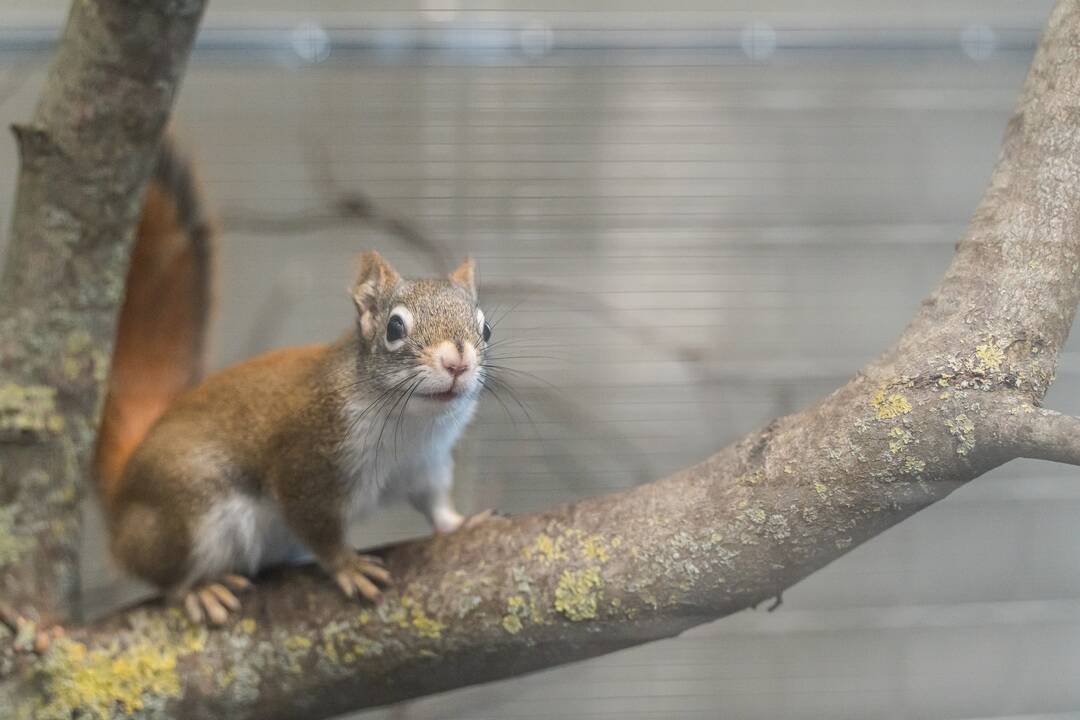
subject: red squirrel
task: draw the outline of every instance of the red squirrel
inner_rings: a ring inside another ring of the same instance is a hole
[[[364,252],[351,294],[356,313],[354,327],[332,343],[277,350],[221,371],[198,384],[209,312],[213,230],[189,162],[167,139],[148,192],[132,258],[94,466],[114,556],[125,569],[181,600],[192,621],[222,624],[241,606],[236,596],[260,568],[311,554],[347,595],[376,600],[391,576],[378,558],[358,554],[345,543],[347,522],[395,497],[406,497],[441,532],[456,531],[465,521],[451,503],[452,448],[474,414],[484,377],[484,354],[492,331],[478,305],[473,263],[467,260],[445,279],[405,281],[376,251]]]

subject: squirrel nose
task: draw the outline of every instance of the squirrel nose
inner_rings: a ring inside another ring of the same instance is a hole
[[[434,350],[435,360],[452,378],[456,378],[471,370],[477,359],[472,347],[466,344],[456,346],[450,341],[443,341]]]
[[[453,376],[456,377],[466,372],[469,368],[468,364],[461,360],[453,360],[443,357],[442,362],[443,367]]]

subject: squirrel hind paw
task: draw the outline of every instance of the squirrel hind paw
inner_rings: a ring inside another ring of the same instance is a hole
[[[215,626],[225,625],[231,615],[239,612],[241,604],[234,593],[251,588],[251,583],[247,579],[234,575],[229,575],[222,578],[221,582],[204,584],[193,589],[184,596],[183,603],[186,614],[193,623],[200,624],[206,623]]]
[[[353,555],[343,566],[334,573],[334,579],[343,592],[350,598],[361,596],[372,602],[380,602],[382,594],[375,581],[387,586],[393,581],[390,574],[383,566],[383,562],[380,558],[364,555]]]

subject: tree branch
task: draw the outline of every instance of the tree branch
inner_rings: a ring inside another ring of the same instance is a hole
[[[14,128],[22,160],[9,245],[0,287],[0,595],[14,611],[44,622],[68,620],[77,604],[81,479],[87,469],[123,291],[128,253],[144,189],[203,8],[202,0],[138,2],[131,0],[78,0],[73,7],[32,123]]]
[[[74,631],[38,664],[23,663],[0,688],[0,701],[28,718],[110,717],[138,711],[182,718],[316,718],[517,674],[668,636],[765,600],[989,469],[1017,456],[1016,419],[1030,414],[1048,388],[1080,296],[1080,132],[1075,99],[1080,96],[1080,3],[1060,0],[1039,47],[990,185],[942,282],[893,347],[818,405],[770,424],[695,466],[636,489],[558,507],[542,514],[499,518],[454,535],[391,547],[384,552],[398,583],[377,610],[349,603],[315,569],[283,569],[260,581],[236,624],[216,632],[190,626],[180,613],[151,604]]]
[[[1014,434],[1015,452],[1019,457],[1048,460],[1074,465],[1080,465],[1080,418],[1059,413],[1051,410],[1028,408],[1015,422],[1012,430]]]

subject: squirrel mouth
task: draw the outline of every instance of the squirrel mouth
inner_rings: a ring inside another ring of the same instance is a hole
[[[453,378],[449,387],[443,392],[425,393],[424,397],[437,402],[450,402],[463,396],[467,391],[464,383],[459,383],[457,377]]]
[[[439,393],[428,394],[426,397],[433,400],[444,402],[450,401],[458,397],[458,393],[453,390],[449,390]]]

